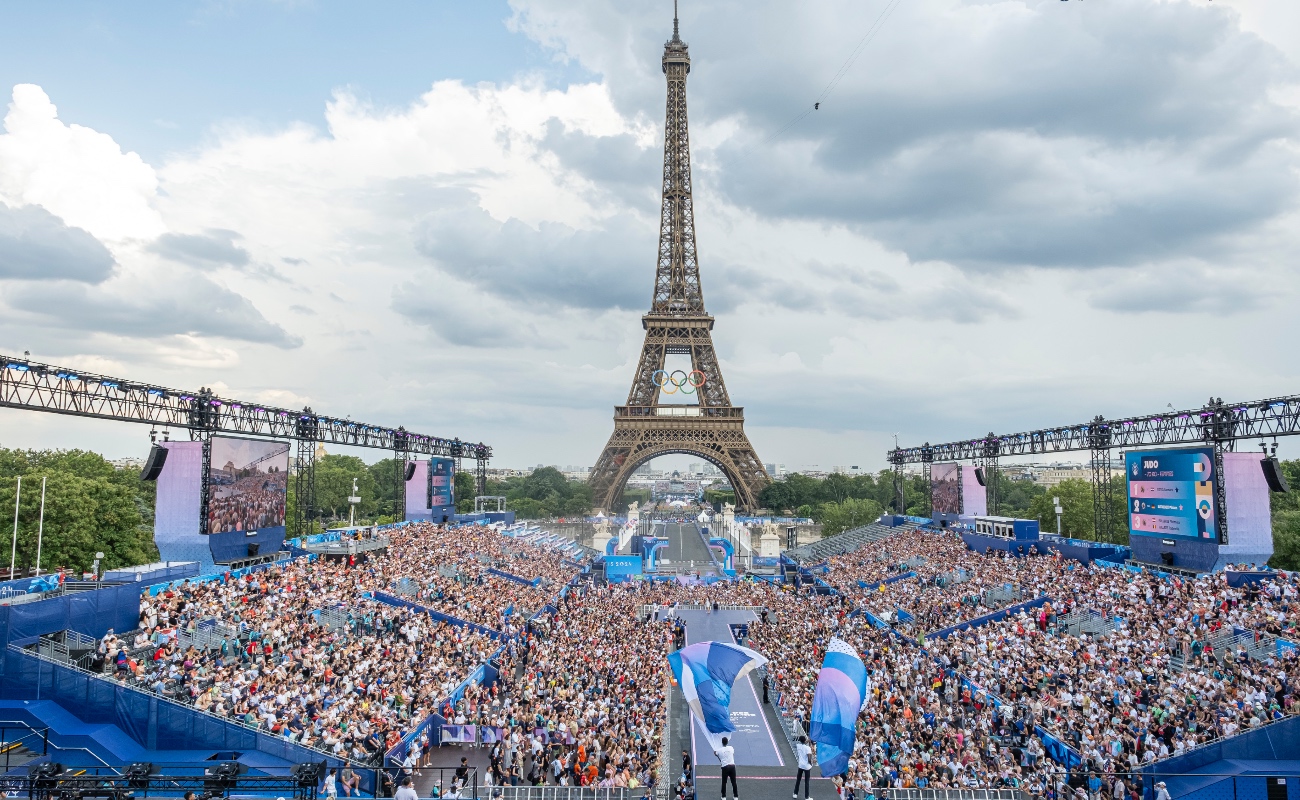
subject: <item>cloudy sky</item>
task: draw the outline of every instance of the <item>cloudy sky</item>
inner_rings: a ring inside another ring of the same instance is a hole
[[[653,280],[665,88],[658,61],[672,25],[669,0],[531,0],[365,4],[213,0],[183,4],[10,4],[0,11],[0,90],[9,95],[0,138],[0,352],[183,388],[211,385],[224,394],[493,443],[499,466],[593,464],[628,390]],[[1300,270],[1300,4],[1286,0],[682,0],[682,32],[694,61],[689,85],[698,239],[705,295],[725,376],[762,459],[792,466],[881,465],[896,432],[905,445],[1202,404],[1209,395],[1244,400],[1299,391]],[[115,456],[143,454],[148,438],[140,428],[0,410],[0,445],[93,447]]]

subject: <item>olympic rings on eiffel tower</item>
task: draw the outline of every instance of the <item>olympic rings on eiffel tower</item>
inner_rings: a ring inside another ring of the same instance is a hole
[[[669,373],[662,368],[652,373],[651,380],[652,384],[662,389],[664,394],[675,394],[679,391],[687,395],[693,394],[708,381],[705,374],[698,370],[693,370],[688,373],[679,369]]]

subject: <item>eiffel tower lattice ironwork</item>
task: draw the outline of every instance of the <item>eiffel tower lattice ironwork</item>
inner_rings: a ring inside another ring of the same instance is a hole
[[[611,511],[616,505],[629,476],[640,465],[658,456],[677,453],[699,456],[720,468],[734,489],[738,508],[757,509],[759,493],[770,480],[744,430],[743,408],[732,405],[720,369],[711,335],[715,319],[705,311],[698,264],[693,213],[686,84],[691,65],[687,45],[681,40],[675,12],[673,38],[666,43],[662,63],[667,82],[667,92],[661,223],[653,301],[650,312],[643,316],[645,340],[626,405],[615,407],[614,431],[590,476],[594,505]],[[690,356],[693,371],[665,372],[665,359],[670,354]],[[693,405],[660,404],[662,394],[677,394],[678,383],[698,401]]]

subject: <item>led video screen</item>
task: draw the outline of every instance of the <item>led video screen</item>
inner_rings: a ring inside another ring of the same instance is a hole
[[[955,463],[934,463],[931,468],[932,509],[934,514],[959,514],[961,510],[960,506],[959,483],[959,465]]]
[[[288,443],[237,438],[213,437],[210,442],[208,519],[207,530],[209,534],[241,531],[247,533],[284,528],[289,458]]]
[[[1128,452],[1125,456],[1130,533],[1166,537],[1177,537],[1218,541],[1218,531],[1215,503],[1215,484],[1220,478],[1215,472],[1214,451],[1208,447]]]
[[[454,459],[432,458],[429,462],[428,470],[429,474],[429,508],[434,509],[454,506]]]

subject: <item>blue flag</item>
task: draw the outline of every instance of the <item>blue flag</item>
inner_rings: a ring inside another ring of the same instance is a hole
[[[729,709],[733,684],[751,670],[767,663],[767,659],[753,650],[732,644],[709,641],[690,645],[668,655],[668,660],[685,699],[692,712],[704,725],[712,740],[722,733],[734,732],[735,728],[730,721]]]
[[[827,778],[847,772],[849,755],[853,752],[856,722],[864,701],[866,686],[866,669],[860,657],[852,647],[838,638],[832,638],[819,673],[812,706],[810,738],[817,743],[817,760],[823,776]]]

